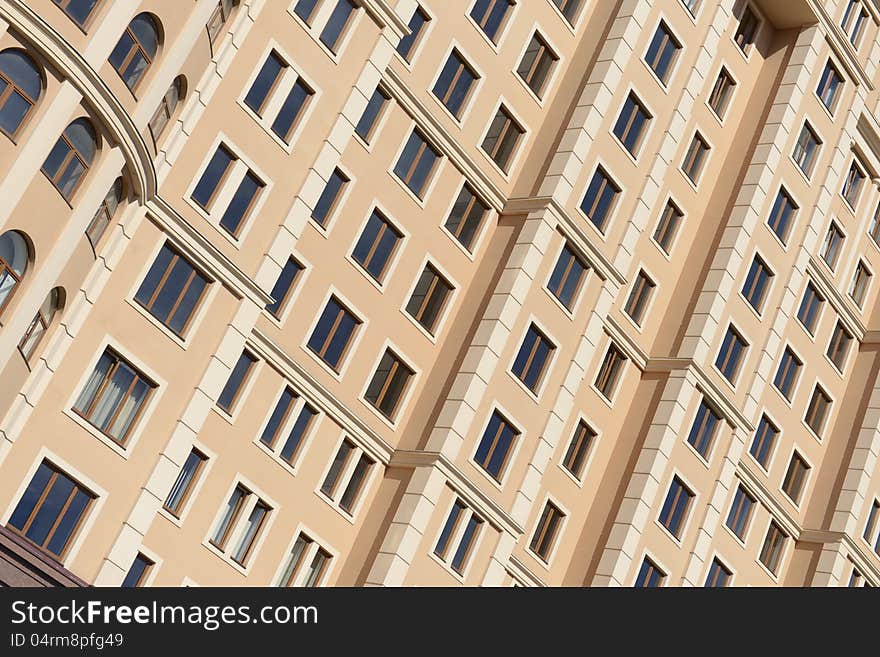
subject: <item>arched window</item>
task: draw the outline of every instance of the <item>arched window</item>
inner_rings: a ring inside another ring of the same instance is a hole
[[[28,260],[28,246],[22,235],[14,231],[9,231],[0,235],[0,313],[1,315],[21,282],[27,268]]]
[[[172,83],[169,89],[161,100],[157,109],[149,123],[149,128],[155,145],[156,144],[165,128],[174,114],[180,100],[185,92],[184,76],[178,76]]]
[[[63,292],[60,288],[55,288],[49,293],[26,330],[19,344],[19,348],[27,361],[30,361],[40,343],[51,325],[53,317],[62,304]]]
[[[151,64],[157,52],[159,43],[159,31],[155,19],[145,12],[136,16],[128,26],[111,54],[109,60],[130,90],[134,91],[142,77]]]
[[[232,13],[234,6],[238,4],[238,0],[219,0],[215,8],[206,25],[211,44],[215,43],[223,28]]]
[[[33,60],[24,51],[8,49],[0,52],[0,128],[10,139],[14,137],[39,99],[42,89],[42,82],[40,72]]]
[[[96,248],[99,241],[105,232],[112,220],[122,199],[123,193],[123,180],[120,176],[113,184],[103,200],[96,213],[86,230],[86,234],[93,248]]]
[[[86,24],[92,11],[97,4],[97,0],[53,0],[69,17],[82,27]]]
[[[95,132],[90,122],[86,119],[80,118],[71,123],[64,131],[44,163],[42,170],[65,199],[69,201],[75,192],[94,158],[97,147]]]

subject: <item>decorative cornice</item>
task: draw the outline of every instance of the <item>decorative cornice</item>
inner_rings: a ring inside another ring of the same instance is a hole
[[[868,91],[873,91],[874,86],[856,55],[858,55],[837,24],[828,13],[822,0],[808,0],[812,10],[817,17],[832,51],[844,67],[847,73],[857,86],[863,84]],[[876,21],[877,12],[875,8],[871,7],[872,12]]]
[[[867,330],[852,302],[847,299],[836,286],[828,274],[811,254],[807,267],[807,272],[823,296],[828,300],[832,307],[849,330],[858,341],[863,341]]]
[[[870,553],[860,542],[844,532],[838,532],[827,530],[804,529],[798,542],[824,545],[829,544],[838,544],[844,546],[848,556],[862,575],[868,579],[872,586],[880,586],[880,565],[878,565],[878,558]]]
[[[533,573],[515,556],[511,556],[508,561],[507,570],[513,578],[525,586],[534,587],[547,587],[546,583]]]
[[[796,541],[800,541],[804,530],[788,509],[780,503],[776,496],[752,470],[746,462],[740,461],[736,468],[736,474],[747,490],[751,494],[765,507],[788,535]]]
[[[396,12],[389,4],[386,0],[355,0],[382,30],[387,27],[393,31],[395,37],[402,37],[410,32],[408,25]]]
[[[630,361],[634,363],[640,370],[644,371],[648,365],[649,361],[649,355],[638,344],[618,323],[614,317],[606,316],[603,320],[603,327],[605,331]]]

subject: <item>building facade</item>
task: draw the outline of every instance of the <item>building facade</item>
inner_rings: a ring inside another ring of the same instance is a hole
[[[880,316],[874,272],[880,270],[880,4],[875,0],[138,0],[0,0],[0,582],[7,585],[188,586],[849,586],[880,585]]]

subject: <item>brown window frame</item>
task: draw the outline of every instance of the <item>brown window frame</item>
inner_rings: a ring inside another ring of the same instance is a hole
[[[41,95],[37,98],[33,98],[20,87],[15,84],[13,80],[5,75],[0,70],[0,79],[7,85],[0,95],[0,110],[1,112],[10,96],[15,92],[23,98],[29,103],[29,107],[16,128],[15,132],[10,133],[4,129],[0,129],[13,143],[17,143],[15,137],[19,136],[26,126],[42,96],[45,86],[41,77]],[[36,63],[30,57],[30,55],[26,55],[38,72],[39,70]],[[26,54],[22,49],[13,49],[23,54]]]
[[[475,454],[473,460],[479,466],[493,479],[499,482],[503,479],[513,451],[515,451],[515,445],[523,433],[503,414],[495,408],[490,420],[496,415],[499,419],[499,423],[490,445],[483,460],[478,461]],[[511,430],[511,439],[507,450],[498,469],[498,473],[497,477],[491,473],[488,469],[505,429]],[[479,446],[485,438],[487,429],[489,428],[487,423],[477,447],[477,451],[479,451]]]
[[[233,495],[237,490],[242,492],[229,516],[229,520],[223,529],[223,533],[217,541],[216,528],[208,542],[225,554],[226,549],[229,538],[238,524],[243,510],[247,503],[248,498],[255,493],[241,483],[236,483],[232,493]],[[221,522],[225,515],[225,506],[223,506],[224,513],[220,518]]]
[[[517,69],[517,74],[530,90],[540,99],[542,97],[553,74],[553,70],[560,59],[559,55],[552,49],[548,43],[538,31],[535,31],[526,49],[523,59],[528,52],[533,42],[537,42],[538,48],[533,61],[527,72],[523,76],[522,67],[522,59]],[[545,58],[549,59],[549,64],[546,73],[543,78],[539,80],[537,86],[533,86],[533,80],[535,75]]]
[[[609,346],[604,357],[595,381],[594,386],[607,400],[611,401],[618,385],[625,366],[629,359],[617,345],[612,342]]]
[[[698,184],[706,164],[706,161],[711,148],[703,136],[697,131],[693,137],[686,153],[681,169],[690,182],[696,186]]]
[[[442,156],[434,147],[430,145],[428,140],[422,132],[418,130],[412,131],[419,136],[421,143],[415,155],[414,155],[404,176],[398,176],[405,186],[416,195],[419,199],[424,200],[423,194],[425,190],[430,184],[436,171],[437,165]],[[413,189],[410,184],[421,160],[427,150],[431,150],[436,156],[430,170],[425,177],[424,185],[418,190]],[[404,154],[402,151],[400,157]]]
[[[198,449],[193,446],[186,458],[195,453],[199,460],[188,483],[184,489],[175,508],[171,508],[167,503],[167,495],[162,508],[176,518],[180,518],[183,510],[192,494],[199,478],[208,460],[208,456]],[[185,459],[178,474],[178,479],[183,470],[187,459]]]
[[[325,338],[320,350],[309,349],[314,353],[329,367],[335,372],[339,373],[349,351],[356,334],[363,321],[349,309],[349,307],[333,294],[328,301],[333,300],[339,308],[339,312]],[[355,325],[339,357],[339,365],[335,367],[329,364],[324,357],[332,342],[336,332],[342,319],[345,314],[349,315],[353,318]],[[317,323],[312,331],[312,335],[317,327]]]
[[[432,89],[432,93],[440,102],[455,118],[460,120],[473,94],[474,89],[480,77],[470,64],[466,61],[463,55],[457,48],[453,48],[447,60],[455,58],[457,64],[457,68],[442,96],[437,94],[437,83]],[[466,71],[471,75],[472,80],[466,91],[464,98],[460,102],[457,112],[454,112],[449,108],[448,103],[462,75]]]
[[[731,99],[737,85],[737,83],[726,67],[722,67],[715,82],[707,100],[710,107],[717,117],[722,120],[724,119],[730,104]]]
[[[491,131],[491,126],[501,114],[504,119],[504,123],[496,140],[489,151],[486,148],[486,143],[489,136],[489,132],[487,132],[480,147],[483,152],[487,154],[494,164],[506,174],[510,174],[510,166],[511,162],[514,158],[515,152],[526,133],[525,128],[515,119],[510,111],[502,104],[498,109],[490,124],[489,130]],[[510,154],[508,160],[503,163],[497,161],[496,158],[504,146],[510,135],[512,130],[515,135],[514,140],[510,148]]]
[[[154,59],[147,52],[145,47],[139,40],[136,34],[131,28],[130,22],[124,31],[132,41],[131,45],[128,52],[123,59],[119,67],[112,66],[123,82],[135,97],[138,90],[142,84],[144,79],[148,74],[154,63]],[[132,87],[129,88],[123,75],[134,57],[138,52],[143,57],[147,64]],[[157,56],[161,47],[161,42],[159,29],[154,18],[148,14],[148,17],[152,24],[156,32],[157,42]]]
[[[431,335],[435,337],[437,327],[442,321],[444,312],[455,289],[449,281],[429,262],[425,266],[417,281],[406,307],[407,313]],[[427,271],[433,277],[420,304],[413,314],[410,309],[415,292],[421,279],[425,276]],[[429,325],[423,321],[427,309],[435,303],[435,294],[443,296],[436,302],[438,306],[434,316],[434,321]]]
[[[652,238],[658,246],[666,255],[670,255],[673,244],[677,236],[678,230],[684,217],[683,211],[671,199],[668,200],[660,217]]]
[[[144,304],[135,297],[134,301],[167,329],[182,339],[188,331],[206,295],[211,284],[211,280],[185,256],[170,243],[165,243],[156,256],[157,258],[165,247],[172,253],[172,257],[152,292],[148,301]],[[205,285],[198,297],[194,302],[191,310],[183,326],[179,332],[174,330],[166,323],[153,314],[153,308],[177,263],[181,260],[187,264],[191,269],[188,279],[168,312],[167,319],[173,318],[197,277],[201,277],[205,281]],[[140,288],[135,295],[137,298]]]
[[[839,372],[843,372],[845,367],[851,344],[854,337],[841,321],[838,321],[832,334],[826,353],[829,359]]]
[[[789,536],[775,520],[771,520],[759,554],[759,560],[774,576],[778,575],[778,571],[785,548]]]
[[[392,350],[386,348],[364,394],[364,398],[379,412],[390,421],[394,421],[402,401],[406,395],[416,372],[410,367]],[[379,369],[386,357],[391,359],[391,366],[387,373],[380,389],[375,399],[369,399],[368,393],[379,373]],[[391,408],[386,412],[382,407],[391,386],[394,382],[396,377],[402,369],[404,380],[398,396],[391,401]]]
[[[633,321],[636,325],[641,327],[646,312],[657,285],[647,274],[644,270],[640,270],[626,303],[624,311]]]
[[[69,149],[64,158],[58,166],[53,177],[45,170],[45,160],[41,167],[41,171],[68,204],[70,204],[87,176],[91,165],[95,158],[87,162],[84,154],[80,153],[71,141],[66,135],[67,130],[74,124],[75,120],[66,127],[59,137],[58,141],[63,140]],[[72,188],[66,196],[58,184],[60,179],[67,170],[73,159],[77,160],[83,169]],[[96,156],[98,153],[98,143],[96,138],[95,142]],[[89,126],[92,130],[94,135],[94,127],[89,121]]]
[[[859,260],[853,276],[853,279],[849,293],[850,297],[859,308],[863,308],[871,282],[873,275],[863,260]]]
[[[546,563],[549,563],[551,553],[552,553],[566,515],[556,504],[548,500],[545,505],[529,546],[529,550]]]
[[[218,144],[213,154],[208,159],[189,197],[195,203],[206,212],[210,214],[213,209],[213,205],[220,190],[224,188],[232,171],[240,158],[222,142]],[[205,204],[203,204],[193,197],[195,191],[202,179],[206,174],[212,160],[217,150],[221,150],[228,156],[229,160],[224,170],[217,180],[215,185]]]
[[[259,361],[258,357],[248,349],[243,349],[235,365],[231,368],[230,373],[218,398],[216,405],[228,415],[232,415],[239,401],[242,394],[254,372],[255,367]],[[236,367],[241,358],[248,358],[249,364],[243,376],[238,384],[228,405],[222,405],[219,399],[232,377]]]
[[[811,396],[807,409],[807,414],[804,419],[804,421],[819,439],[822,440],[822,433],[828,420],[828,416],[833,404],[833,400],[823,388],[817,384]],[[819,412],[821,412],[819,426],[815,427],[813,424]],[[821,400],[824,404],[820,409],[819,404]]]
[[[734,41],[740,50],[747,56],[749,55],[750,46],[754,46],[761,24],[761,20],[749,5],[745,6],[734,36]]]
[[[57,6],[84,32],[86,32],[91,24],[96,13],[103,1],[104,0],[97,0],[82,24],[78,21],[68,12],[67,8],[72,0],[53,0],[53,3]]]
[[[783,491],[796,506],[799,505],[803,492],[804,492],[811,467],[796,450],[792,455],[783,480],[781,487]]]
[[[591,453],[594,440],[598,437],[598,433],[583,420],[579,420],[562,461],[562,466],[579,481],[583,479],[584,472]]]
[[[224,0],[219,0],[211,15],[205,25],[211,46],[215,45],[224,27],[234,11],[237,4],[237,0],[230,0],[228,12],[224,6]],[[218,16],[220,20],[216,23]],[[214,29],[212,33],[212,25]]]

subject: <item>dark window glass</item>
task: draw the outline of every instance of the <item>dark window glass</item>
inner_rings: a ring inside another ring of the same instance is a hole
[[[794,453],[790,462],[783,481],[782,488],[788,497],[796,504],[799,502],[810,467],[806,462],[799,454]]]
[[[706,401],[702,401],[699,407],[687,439],[688,443],[692,445],[701,456],[708,459],[709,454],[718,428],[721,421],[721,417]]]
[[[294,8],[294,13],[302,19],[307,25],[311,25],[311,21],[314,15],[318,2],[318,0],[298,0]]]
[[[594,173],[580,207],[590,220],[600,231],[604,232],[607,221],[615,205],[621,190],[619,186],[611,180],[610,176],[599,166]]]
[[[231,412],[256,362],[256,357],[246,351],[243,351],[232,370],[228,379],[218,399],[217,403],[224,411]]]
[[[355,133],[366,142],[369,143],[379,118],[390,99],[389,95],[381,88],[375,89],[366,106],[355,128]]]
[[[610,400],[614,392],[622,370],[627,359],[615,344],[611,344],[607,351],[595,382],[595,387],[601,392],[603,396]]]
[[[764,540],[760,554],[759,559],[768,569],[771,573],[776,574],[779,566],[783,550],[787,539],[787,535],[775,521],[771,521],[770,526]]]
[[[261,117],[266,103],[285,68],[287,68],[286,63],[273,51],[269,55],[260,70],[244,100],[245,104]]]
[[[563,15],[568,23],[573,25],[575,21],[582,2],[582,0],[553,0],[553,2]]]
[[[404,183],[412,191],[421,199],[428,181],[440,156],[439,152],[427,143],[425,138],[417,131],[413,131],[408,140],[394,169],[395,173]]]
[[[442,70],[433,88],[433,95],[457,118],[461,118],[462,110],[478,77],[472,68],[466,63],[461,55],[457,50],[453,50]]]
[[[508,167],[513,154],[526,131],[519,124],[502,104],[494,118],[482,143],[481,148],[504,172],[508,172]]]
[[[311,214],[311,218],[323,228],[326,224],[328,219],[336,207],[340,198],[342,192],[345,187],[351,180],[337,168],[334,170],[326,184]]]
[[[537,96],[541,97],[550,74],[559,58],[550,48],[546,42],[539,34],[535,32],[517,69],[517,74]]]
[[[85,26],[88,19],[92,11],[97,4],[97,0],[53,0],[58,6],[62,8],[69,17],[81,26]]]
[[[793,153],[793,158],[804,174],[808,177],[811,175],[812,171],[821,142],[809,124],[804,124]]]
[[[570,311],[573,307],[582,283],[586,275],[588,267],[567,243],[562,250],[547,285],[551,293]]]
[[[405,364],[391,350],[386,350],[368,386],[365,396],[366,400],[392,421],[395,417],[401,400],[405,394],[411,380],[415,372]]]
[[[240,183],[220,221],[220,226],[232,235],[237,237],[245,220],[263,187],[263,183],[252,172],[248,171]]]
[[[826,354],[838,370],[842,372],[844,367],[849,349],[853,339],[852,335],[844,326],[841,322],[838,322],[832,335]]]
[[[682,529],[686,519],[694,494],[678,477],[674,477],[661,510],[659,519],[662,525],[676,538],[680,538]]]
[[[191,494],[202,468],[207,460],[207,457],[196,449],[192,449],[181,469],[175,482],[164,503],[164,508],[175,516],[179,516],[187,500]]]
[[[753,441],[750,448],[750,453],[761,466],[767,469],[771,457],[778,437],[780,432],[779,428],[763,414],[755,433]]]
[[[551,502],[547,502],[541,516],[530,543],[530,550],[536,554],[544,561],[548,561],[556,539],[557,534],[565,516],[563,512]]]
[[[279,111],[271,127],[272,131],[285,142],[289,143],[294,129],[298,126],[307,106],[315,92],[301,79],[297,79]]]
[[[641,326],[645,311],[647,307],[656,285],[647,275],[644,271],[640,271],[637,277],[624,308],[624,310],[627,314],[637,325]]]
[[[801,304],[798,311],[798,318],[810,335],[814,335],[818,319],[824,299],[815,288],[812,282],[808,282]]]
[[[660,80],[665,84],[668,80],[669,74],[678,52],[681,48],[681,44],[674,37],[666,24],[661,21],[656,30],[644,59]]]
[[[430,18],[420,6],[417,6],[408,24],[409,33],[401,38],[396,51],[406,60],[410,61],[413,50]]]
[[[743,338],[731,327],[729,327],[716,360],[715,365],[729,382],[734,383],[747,345]]]
[[[175,250],[166,244],[161,249],[135,296],[135,300],[139,303],[153,316],[177,335],[183,336],[202,298],[209,281],[195,269],[192,264]]]
[[[344,356],[356,330],[361,322],[334,297],[330,298],[308,342],[308,347],[333,369],[338,371]]]
[[[736,43],[743,52],[747,53],[750,47],[754,42],[759,26],[759,20],[755,13],[750,8],[746,6],[743,11],[737,31],[736,31],[734,39]]]
[[[488,205],[478,198],[469,185],[465,184],[462,188],[445,223],[445,227],[466,250],[470,251],[484,218],[489,210]]]
[[[475,455],[474,460],[495,479],[500,481],[503,475],[507,461],[514,444],[520,433],[496,410],[489,421]]]
[[[822,102],[828,110],[833,112],[836,105],[838,94],[844,82],[842,77],[836,67],[829,60],[826,64],[816,92]]]
[[[64,131],[49,154],[42,167],[42,171],[66,200],[70,201],[76,191],[79,187],[94,158],[97,148],[97,144],[94,129],[90,122],[84,118],[75,120]]]
[[[154,563],[142,554],[138,553],[134,560],[121,585],[122,588],[137,587],[141,587]]]
[[[385,271],[402,237],[399,231],[394,227],[378,211],[374,210],[362,232],[352,252],[353,259],[361,265],[376,281],[381,282]]]
[[[714,558],[710,567],[708,575],[705,584],[705,588],[725,587],[729,586],[729,583],[732,576],[732,571],[716,558]]]
[[[641,103],[634,95],[630,93],[614,127],[614,133],[631,155],[636,156],[647,126],[651,119],[650,115]]]
[[[742,294],[751,306],[759,313],[762,311],[762,306],[772,279],[774,275],[763,260],[756,255],[749,270],[742,290]]]
[[[536,391],[542,379],[555,347],[544,334],[532,324],[527,332],[524,340],[513,364],[512,371],[526,386],[529,390]]]
[[[732,95],[736,85],[735,81],[726,69],[722,68],[718,76],[708,99],[709,104],[712,109],[719,118],[723,119],[725,115]]]
[[[217,149],[206,167],[192,193],[191,198],[202,207],[207,210],[217,193],[236,158],[221,144]]]
[[[0,130],[10,137],[14,137],[39,99],[42,93],[42,81],[39,69],[31,58],[20,50],[8,49],[0,52]]]
[[[514,4],[512,0],[476,0],[472,9],[470,15],[483,31],[490,40],[497,44],[501,29],[505,23],[509,11]]]
[[[746,530],[756,499],[741,486],[736,491],[726,522],[726,525],[730,528],[737,537],[744,540]]]
[[[452,291],[452,285],[442,277],[438,271],[428,264],[423,271],[406,307],[406,311],[433,336],[438,319],[442,312]]]
[[[635,588],[654,588],[662,586],[667,575],[655,564],[649,558],[645,557],[639,571],[635,584]]]
[[[119,74],[129,89],[134,91],[145,73],[150,67],[157,52],[159,43],[158,30],[154,19],[147,12],[136,15],[128,26],[109,57],[109,61]]]
[[[563,460],[563,466],[578,479],[581,479],[586,461],[593,441],[597,435],[595,431],[581,420],[577,426],[568,447]]]
[[[653,236],[654,239],[667,256],[670,252],[672,243],[674,239],[684,213],[672,202],[668,201],[661,216]]]
[[[279,316],[289,294],[297,278],[304,268],[299,262],[291,257],[285,264],[271,292],[271,296],[275,300],[266,306],[266,310],[276,317]]]
[[[783,243],[787,243],[790,227],[798,207],[784,188],[780,188],[775,200],[772,210],[767,222],[770,227]]]
[[[335,54],[342,38],[349,24],[351,19],[357,8],[351,0],[338,0],[320,36],[320,41],[330,50]]]

